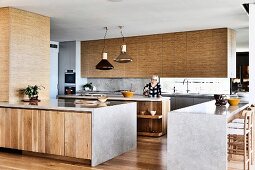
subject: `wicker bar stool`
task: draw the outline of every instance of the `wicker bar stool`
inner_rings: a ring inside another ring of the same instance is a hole
[[[244,156],[244,169],[246,170],[248,166],[248,170],[251,170],[252,156],[253,152],[252,139],[253,135],[252,133],[254,129],[253,128],[253,120],[254,110],[250,108],[247,109],[249,110],[244,110],[242,113],[243,118],[244,116],[244,123],[242,124],[243,128],[239,125],[235,127],[233,124],[228,124],[228,150],[229,158],[233,156],[231,155],[240,155]]]
[[[247,110],[251,110],[253,111],[252,118],[253,122],[252,120],[251,131],[251,149],[252,147],[251,152],[251,164],[253,165],[255,162],[255,123],[254,125],[255,121],[255,106],[253,103],[251,106],[247,108]],[[234,128],[238,129],[241,128],[242,130],[244,122],[245,118],[244,120],[244,116],[243,114],[241,118],[235,119],[230,123],[228,125],[229,128]]]

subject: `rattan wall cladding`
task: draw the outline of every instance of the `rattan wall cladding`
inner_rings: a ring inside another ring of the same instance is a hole
[[[227,28],[221,28],[219,29],[213,29],[197,31],[170,33],[154,35],[131,37],[126,38],[127,46],[127,50],[130,55],[134,59],[133,62],[126,64],[122,64],[113,62],[113,59],[119,55],[119,47],[121,44],[121,39],[111,39],[107,41],[107,46],[109,61],[114,64],[115,69],[106,72],[96,70],[95,65],[101,60],[102,40],[92,41],[86,41],[82,42],[82,48],[81,52],[82,62],[82,77],[149,77],[153,74],[157,74],[163,77],[228,77],[228,65],[229,54],[233,55],[235,49],[235,45],[229,45],[234,39],[228,42],[229,32]]]
[[[5,73],[8,77],[9,81],[8,86],[8,91],[9,95],[8,98],[10,101],[14,100],[20,100],[19,89],[24,88],[28,85],[41,85],[46,88],[40,91],[40,99],[49,99],[50,77],[50,50],[49,46],[50,42],[50,18],[44,16],[29,12],[13,8],[8,8],[8,12],[9,22],[8,26],[9,30],[9,34],[8,38],[9,44],[9,51],[8,55],[9,59],[9,65],[8,67],[9,73]]]
[[[0,101],[6,101],[8,100],[9,92],[9,75],[8,77],[9,71],[9,9],[7,8],[1,8],[0,11],[0,53]]]
[[[184,33],[174,33],[164,34],[163,37],[163,62],[162,66],[163,74],[162,76],[165,77],[176,77],[184,75],[186,75],[187,68],[186,67],[187,63],[186,46],[187,48],[186,32],[182,32]]]

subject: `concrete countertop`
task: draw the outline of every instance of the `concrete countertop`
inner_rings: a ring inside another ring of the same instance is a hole
[[[186,97],[195,98],[193,97],[198,98],[212,98],[213,100],[214,96],[213,94],[206,94],[190,93],[162,93],[162,96],[167,97]]]
[[[112,107],[116,105],[120,105],[129,103],[133,103],[132,102],[120,101],[108,101],[104,103],[101,103],[97,101],[94,102],[96,103],[87,103],[75,104],[74,101],[76,100],[57,99],[50,99],[52,100],[48,100],[39,102],[38,103],[37,105],[32,105],[28,102],[0,102],[0,107],[13,108],[35,109],[44,110],[53,110],[70,111],[89,112],[91,112],[97,109]]]
[[[214,101],[215,100],[211,101],[195,105],[187,107],[180,109],[174,110],[173,112],[189,113],[196,114],[216,115],[222,116],[222,115],[227,117],[228,118],[233,116],[243,110],[250,105],[247,103],[241,103],[237,106],[231,106],[228,104],[221,106],[216,106]],[[170,113],[171,115],[171,112]]]
[[[107,95],[108,99],[109,100],[113,100],[130,101],[157,101],[170,100],[170,97],[148,97],[141,95],[134,95],[134,96],[130,98],[126,98],[121,95],[109,95],[111,94]],[[83,96],[79,95],[58,95],[58,98],[61,99],[96,99],[99,97],[97,96],[91,96],[81,95]]]

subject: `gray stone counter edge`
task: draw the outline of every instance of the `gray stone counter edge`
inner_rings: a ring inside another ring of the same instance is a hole
[[[159,101],[170,100],[170,97],[153,98],[146,97],[140,96],[135,96],[130,98],[126,98],[121,96],[107,96],[108,98],[108,100],[115,100],[132,101]],[[97,97],[95,96],[86,96],[70,95],[58,95],[57,97],[60,99],[69,99],[67,98],[72,99],[95,99],[96,101]]]

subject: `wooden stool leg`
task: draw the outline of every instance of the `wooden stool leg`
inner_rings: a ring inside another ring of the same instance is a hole
[[[247,164],[246,165],[247,160],[247,148],[246,150],[247,142],[246,135],[244,135],[244,170],[248,169],[247,168],[247,165],[246,167]]]
[[[251,144],[251,164],[254,165],[254,127],[252,127],[251,134],[251,142],[250,140]]]

